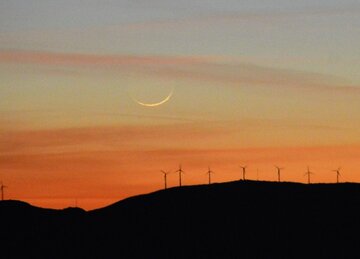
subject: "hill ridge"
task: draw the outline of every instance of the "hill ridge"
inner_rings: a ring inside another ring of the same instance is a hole
[[[181,186],[130,197],[100,209],[85,211],[69,209],[61,210],[36,209],[23,210],[19,213],[6,212],[4,203],[0,203],[0,220],[7,223],[1,228],[0,242],[3,253],[12,253],[15,257],[40,258],[208,258],[350,258],[357,252],[360,229],[360,183],[310,184],[278,182],[235,181],[226,183],[216,183],[209,185]],[[22,207],[33,208],[20,202]],[[15,245],[24,249],[14,249]],[[304,248],[304,240],[308,241]]]

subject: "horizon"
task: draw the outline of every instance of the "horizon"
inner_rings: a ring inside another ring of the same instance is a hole
[[[211,180],[217,182],[233,181],[242,178],[241,165],[248,165],[247,177],[255,180],[259,169],[259,180],[277,180],[275,165],[286,168],[281,174],[281,180],[306,183],[306,166],[315,174],[310,177],[313,183],[331,183],[336,181],[335,169],[342,167],[340,181],[360,182],[360,131],[360,51],[355,43],[360,41],[360,4],[350,0],[338,1],[333,0],[295,1],[276,0],[262,1],[165,1],[155,0],[125,1],[105,1],[89,0],[85,6],[82,1],[64,1],[14,0],[0,2],[0,151],[0,182],[6,185],[5,198],[24,200],[37,206],[53,208],[66,208],[77,199],[80,206],[88,210],[101,207],[124,198],[160,189],[164,186],[161,170],[174,172],[181,163],[185,172],[183,180],[185,185],[207,183],[207,167],[214,171]],[[177,186],[177,177],[169,176],[169,186]]]
[[[175,184],[169,186],[168,183],[169,178],[167,178],[167,184],[164,189],[164,181],[162,182],[163,188],[161,188],[142,193],[137,193],[133,195],[119,199],[112,199],[102,200],[101,207],[95,207],[85,208],[78,205],[84,202],[80,199],[74,198],[62,199],[62,204],[67,204],[68,201],[68,206],[64,205],[66,207],[46,207],[46,203],[42,203],[45,205],[40,205],[37,203],[33,203],[28,200],[6,198],[0,201],[20,201],[29,203],[30,205],[42,208],[57,209],[75,208],[79,208],[83,209],[87,211],[99,209],[106,207],[118,202],[134,197],[151,194],[156,192],[163,191],[170,189],[186,187],[205,186],[203,185],[223,184],[237,182],[269,183],[288,184],[315,185],[326,185],[349,184],[360,184],[359,182],[348,181],[344,180],[340,173],[340,178],[337,183],[336,175],[333,171],[340,170],[341,172],[341,168],[339,169],[331,170],[334,174],[335,182],[317,182],[311,181],[310,183],[305,180],[300,182],[288,180],[273,180],[269,179],[265,180],[260,178],[257,169],[256,174],[256,179],[252,178],[248,178],[248,172],[246,173],[246,177],[244,180],[241,172],[240,179],[221,181],[222,182],[217,181],[209,183],[207,182],[207,178],[202,182],[195,182],[191,184],[186,184],[183,179],[182,185],[179,185],[177,171],[168,171],[167,174],[175,174],[171,182],[171,183]],[[304,179],[306,175],[306,171],[303,175]],[[31,200],[36,202],[36,198]],[[281,168],[282,171],[286,168]],[[215,172],[211,170],[212,173],[216,173]],[[209,174],[208,172],[203,175]],[[245,169],[248,169],[247,165]],[[1,194],[5,196],[3,192]],[[3,183],[0,184],[3,186]]]
[[[239,179],[241,180],[236,180],[224,182],[214,182],[210,184],[206,183],[194,184],[194,185],[170,186],[169,187],[151,191],[146,193],[141,193],[118,200],[116,200],[101,207],[99,207],[88,209],[78,206],[78,201],[73,201],[74,203],[66,207],[52,208],[40,206],[36,205],[24,200],[8,199],[0,200],[0,203],[9,201],[12,202],[17,202],[26,203],[34,207],[45,209],[63,210],[71,208],[78,208],[88,212],[106,208],[122,202],[128,199],[151,195],[160,192],[165,192],[169,190],[187,188],[217,185],[237,183],[244,183],[244,184],[248,183],[271,184],[275,184],[282,185],[291,184],[316,187],[317,186],[324,186],[349,185],[356,184],[360,185],[360,183],[354,182],[340,182],[328,183],[320,182],[316,183],[316,182],[309,183],[288,181],[271,181],[261,180],[245,179],[247,180]]]

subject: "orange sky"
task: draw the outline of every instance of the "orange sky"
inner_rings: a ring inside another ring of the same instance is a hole
[[[17,0],[0,2],[0,180],[8,187],[5,191],[5,198],[24,200],[39,206],[58,208],[78,205],[86,209],[98,208],[132,195],[158,190],[164,186],[161,170],[175,171],[181,162],[185,172],[184,184],[201,184],[207,181],[206,172],[209,165],[215,173],[212,179],[216,182],[238,180],[241,174],[239,165],[248,164],[248,179],[277,180],[274,164],[285,168],[282,179],[288,181],[307,182],[304,174],[308,165],[314,173],[312,182],[333,182],[337,179],[331,170],[342,167],[342,181],[359,181],[360,125],[360,51],[355,42],[359,42],[360,6],[352,1],[299,1],[271,0],[261,4],[257,1],[210,1],[206,5],[200,1],[142,1],[135,1],[130,5],[115,1],[101,3],[91,1],[85,6],[78,0],[69,5],[62,2],[40,2]],[[170,92],[174,92],[168,102],[156,107],[144,107],[133,101],[153,103],[163,100]],[[177,186],[177,176],[171,173],[168,186]]]
[[[334,182],[335,176],[330,170],[343,166],[342,181],[359,181],[357,160],[360,150],[358,139],[358,101],[359,89],[336,77],[288,70],[275,69],[228,60],[218,57],[134,56],[108,56],[38,52],[2,51],[0,55],[0,65],[3,78],[3,98],[0,125],[1,178],[7,186],[6,198],[25,200],[39,206],[60,208],[77,204],[87,209],[97,208],[126,197],[159,189],[163,186],[161,170],[175,171],[179,163],[183,164],[186,174],[184,178],[184,184],[197,184],[206,183],[206,169],[209,164],[216,173],[213,178],[216,182],[237,180],[240,174],[239,165],[247,163],[249,179],[257,179],[257,168],[261,180],[276,180],[275,163],[285,167],[283,180],[305,182],[304,173],[308,164],[315,173],[313,182]],[[175,92],[170,101],[158,107],[143,107],[133,101],[132,96],[142,100],[152,102],[164,97],[172,88]],[[177,175],[169,175],[169,186],[177,186]]]
[[[162,188],[163,180],[159,169],[174,171],[181,162],[186,173],[183,179],[184,184],[204,184],[207,180],[205,173],[209,164],[216,173],[213,177],[214,182],[238,180],[241,174],[239,165],[249,165],[247,174],[249,179],[276,180],[275,164],[286,168],[283,172],[282,180],[287,181],[307,182],[304,176],[307,164],[315,174],[312,178],[314,182],[334,182],[336,178],[331,170],[343,166],[341,181],[360,181],[360,176],[356,174],[359,164],[360,146],[281,147],[227,148],[205,148],[226,132],[216,131],[210,132],[204,129],[179,125],[178,127],[172,126],[121,127],[77,128],[72,129],[11,132],[2,135],[2,155],[0,159],[7,186],[6,194],[9,198],[25,200],[40,206],[61,208],[74,205],[76,199],[78,205],[89,209],[103,206],[129,196]],[[169,179],[169,186],[176,186],[178,182],[177,174],[170,174]]]

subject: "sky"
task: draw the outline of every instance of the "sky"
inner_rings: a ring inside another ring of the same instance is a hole
[[[77,0],[14,0],[0,2],[0,180],[6,185],[5,198],[23,200],[42,207],[61,208],[77,205],[86,209],[98,208],[133,195],[150,192],[163,188],[163,177],[160,170],[170,171],[168,186],[176,186],[178,177],[174,172],[181,163],[185,172],[183,184],[206,184],[208,165],[214,171],[213,182],[235,181],[241,177],[240,165],[248,165],[247,178],[273,181],[277,179],[275,165],[283,166],[282,179],[286,181],[306,182],[305,172],[308,165],[313,173],[311,182],[335,182],[336,176],[332,170],[342,167],[341,181],[359,182],[360,129],[360,5],[359,1],[311,0],[292,1],[278,0],[194,0],[174,1],[152,0],[113,1]],[[145,103],[158,103],[171,94],[167,103],[154,107],[139,105],[135,100]]]

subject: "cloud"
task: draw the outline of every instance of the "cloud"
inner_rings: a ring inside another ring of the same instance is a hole
[[[257,23],[262,26],[272,26],[275,24],[283,23],[285,20],[290,21],[299,18],[338,15],[356,15],[360,13],[360,5],[352,3],[350,4],[334,5],[308,6],[304,7],[276,8],[245,10],[242,8],[229,8],[226,10],[208,10],[205,12],[203,10],[195,14],[190,14],[185,16],[168,18],[163,17],[162,19],[139,21],[124,23],[120,25],[108,26],[100,28],[94,28],[92,29],[108,30],[112,31],[127,30],[142,31],[153,30],[176,29],[183,29],[187,27],[195,27],[204,26],[207,28],[212,25],[235,23],[247,21],[248,22]]]
[[[137,66],[146,65],[185,65],[203,62],[202,58],[194,57],[172,57],[150,56],[141,56],[119,55],[96,55],[86,54],[64,53],[58,53],[34,51],[0,51],[0,62],[5,63],[26,63],[50,65],[73,65],[77,66],[86,65],[102,66],[100,65],[111,66],[129,66],[133,65]]]
[[[277,87],[310,88],[308,89],[338,91],[354,93],[360,93],[360,87],[356,86],[348,85],[345,79],[329,75],[269,67],[254,64],[237,62],[229,62],[226,59],[196,56],[185,57],[171,56],[141,56],[119,55],[100,55],[80,54],[41,52],[21,51],[0,51],[0,63],[11,64],[33,64],[56,67],[61,66],[74,67],[83,73],[91,74],[95,72],[124,71],[138,75],[145,75],[158,76],[181,80],[192,80],[212,82],[223,85],[238,86],[252,86],[257,85]]]
[[[310,121],[299,122],[288,120],[243,119],[231,121],[181,121],[174,123],[155,125],[129,125],[99,126],[71,128],[37,129],[26,129],[20,130],[4,128],[0,129],[0,154],[6,155],[11,154],[56,154],[66,152],[91,151],[103,151],[114,150],[118,151],[141,150],[149,150],[169,148],[177,149],[181,148],[196,149],[216,147],[261,146],[278,146],[284,144],[284,139],[287,139],[288,143],[303,144],[316,132],[325,136],[336,136],[343,135],[347,132],[352,132],[352,129],[337,127],[329,125],[314,124]],[[301,131],[301,137],[295,139],[292,134],[297,134]],[[282,141],[276,138],[282,133]],[[326,142],[326,137],[317,140]],[[310,136],[306,135],[311,132]]]
[[[0,152],[4,154],[11,153],[57,153],[81,150],[121,150],[153,148],[159,146],[175,145],[180,138],[184,141],[191,141],[195,143],[216,135],[223,131],[223,129],[214,128],[210,129],[206,129],[199,124],[187,123],[180,123],[171,125],[151,126],[106,126],[75,128],[48,129],[38,130],[23,130],[19,131],[13,130],[2,130],[0,133]]]
[[[56,177],[56,172],[63,172],[63,177],[70,178],[68,177],[83,179],[85,173],[93,173],[95,178],[103,175],[119,177],[125,181],[127,176],[135,181],[138,176],[130,174],[138,172],[143,175],[149,171],[156,172],[162,168],[174,168],[180,163],[184,163],[185,167],[194,169],[205,168],[210,164],[218,167],[232,167],[236,169],[239,161],[249,163],[253,165],[260,164],[273,166],[274,163],[283,163],[292,164],[303,163],[304,168],[308,162],[324,164],[322,163],[326,163],[333,167],[333,163],[338,163],[345,160],[357,161],[356,160],[360,152],[360,145],[352,145],[348,146],[341,145],[337,146],[286,147],[236,148],[201,149],[171,148],[166,148],[143,150],[128,150],[88,151],[67,152],[52,154],[53,153],[19,154],[9,154],[0,156],[0,161],[5,169],[28,171],[36,171],[44,173],[43,177],[46,178]],[[137,179],[139,183],[143,182]],[[119,171],[123,173],[118,174]]]

